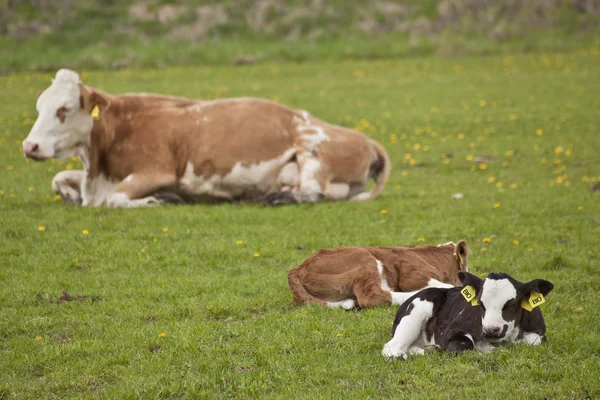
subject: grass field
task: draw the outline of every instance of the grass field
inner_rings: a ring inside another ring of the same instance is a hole
[[[357,128],[384,143],[393,161],[393,174],[379,199],[364,203],[334,203],[271,208],[255,205],[186,206],[125,210],[69,207],[56,200],[49,186],[53,175],[64,168],[81,168],[78,160],[38,163],[25,161],[19,149],[35,118],[35,93],[48,85],[53,72],[0,76],[0,286],[0,399],[88,398],[477,398],[600,398],[600,271],[599,254],[600,220],[599,193],[590,189],[600,178],[600,92],[600,52],[593,48],[567,54],[542,54],[444,59],[430,58],[384,61],[267,64],[245,67],[178,68],[159,70],[83,71],[84,82],[111,92],[150,91],[205,98],[251,95],[269,98],[306,110],[328,121]],[[435,244],[465,238],[471,246],[470,267],[476,274],[505,271],[522,280],[545,277],[556,285],[543,307],[550,341],[540,347],[510,346],[488,354],[469,353],[457,357],[435,352],[403,361],[385,362],[379,351],[390,338],[395,307],[350,311],[295,306],[287,286],[287,271],[320,248],[347,245],[402,245]],[[68,302],[59,298],[64,290],[72,296]]]

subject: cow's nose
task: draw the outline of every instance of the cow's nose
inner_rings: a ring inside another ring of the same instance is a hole
[[[33,143],[25,141],[23,144],[23,151],[25,156],[28,157],[35,157],[36,154],[39,150],[39,146],[37,143]]]
[[[489,326],[491,327],[486,327],[483,329],[483,333],[485,337],[492,338],[497,338],[501,336],[502,332],[502,327],[498,326]]]

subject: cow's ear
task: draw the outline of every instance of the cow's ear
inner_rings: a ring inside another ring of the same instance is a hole
[[[461,271],[458,273],[458,277],[461,282],[464,286],[468,286],[467,285],[471,286],[478,292],[480,291],[483,283],[483,280],[476,276],[472,274],[465,271]]]
[[[460,269],[466,271],[468,270],[467,258],[469,251],[469,249],[467,244],[463,239],[456,244],[455,249],[455,254],[460,266]]]
[[[535,279],[531,281],[523,284],[520,289],[521,294],[527,299],[530,295],[532,291],[534,291],[543,295],[546,296],[553,290],[554,285],[550,282],[546,280],[542,279]]]
[[[110,104],[110,100],[106,96],[101,93],[96,91],[93,89],[80,85],[80,105],[83,111],[91,115],[96,119],[98,119],[100,114],[104,111],[109,108]]]

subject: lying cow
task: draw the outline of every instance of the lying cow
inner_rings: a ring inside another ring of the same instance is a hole
[[[492,273],[483,280],[469,273],[461,272],[458,276],[464,286],[451,288],[429,288],[419,292],[403,303],[397,312],[392,331],[393,337],[384,347],[382,353],[386,358],[397,357],[407,358],[407,354],[423,354],[426,347],[436,347],[457,353],[466,350],[492,351],[499,344],[508,342],[517,343],[523,342],[532,345],[539,345],[545,338],[546,328],[541,310],[537,307],[545,302],[545,298],[553,288],[553,283],[542,279],[536,279],[526,283],[522,283],[503,273]]]
[[[262,198],[269,204],[318,201],[323,199],[364,201],[375,198],[383,189],[390,172],[390,162],[384,147],[359,132],[323,122],[304,111],[297,111],[271,101],[249,98],[240,98],[206,101],[147,94],[110,95],[81,83],[77,73],[63,69],[58,71],[52,84],[38,96],[37,107],[39,115],[23,145],[24,156],[37,160],[78,156],[85,166],[83,171],[63,171],[55,176],[52,186],[65,202],[87,206],[132,207],[156,205],[166,202],[228,200],[254,200]],[[372,177],[376,184],[370,192],[363,192]]]
[[[347,247],[321,250],[311,256],[299,266],[288,272],[288,283],[297,304],[317,303],[324,306],[350,309],[354,307],[366,308],[382,305],[401,304],[419,290],[428,287],[452,287],[459,284],[457,272],[468,270],[467,260],[468,248],[464,240],[455,245],[453,242],[436,246],[402,247]]]

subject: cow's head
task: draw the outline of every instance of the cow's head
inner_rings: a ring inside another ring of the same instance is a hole
[[[486,339],[492,341],[501,341],[515,336],[519,329],[518,325],[523,312],[530,312],[524,310],[521,304],[523,300],[529,301],[533,291],[546,297],[554,287],[552,283],[542,279],[536,279],[526,283],[522,283],[503,273],[492,273],[483,280],[467,272],[461,272],[458,277],[464,286],[471,285],[477,293],[478,305],[482,315],[482,336]]]
[[[108,107],[108,102],[106,98],[94,90],[86,88],[81,84],[78,73],[65,69],[61,69],[57,73],[51,85],[38,95],[36,107],[38,112],[38,117],[23,145],[24,156],[37,160],[45,160],[51,158],[64,158],[77,155],[79,149],[89,147],[90,135],[93,125],[92,111],[97,105],[100,109]]]
[[[436,254],[436,259],[430,261],[444,272],[445,278],[450,283],[456,286],[460,284],[459,280],[457,278],[457,274],[462,271],[467,273],[468,269],[468,257],[469,249],[467,243],[463,240],[461,240],[457,243],[449,242],[444,244],[436,245],[442,252],[435,252],[432,254]]]

